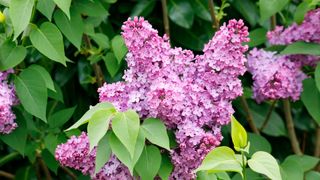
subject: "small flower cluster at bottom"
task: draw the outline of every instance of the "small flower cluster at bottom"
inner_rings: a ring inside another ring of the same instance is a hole
[[[7,78],[10,73],[13,73],[13,70],[10,70],[6,71],[0,72],[0,133],[4,134],[8,134],[12,132],[16,127],[17,129],[17,123],[14,121],[16,117],[14,113],[13,115],[12,109],[11,109],[13,105],[16,105],[18,100],[17,99],[15,95],[15,90],[13,85],[9,83],[8,84]]]

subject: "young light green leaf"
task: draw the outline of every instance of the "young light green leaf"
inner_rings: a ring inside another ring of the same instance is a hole
[[[139,158],[140,157],[143,150],[143,148],[145,145],[145,138],[142,132],[140,131],[138,136],[134,154],[134,156],[132,159],[130,153],[128,152],[126,148],[120,141],[112,131],[112,133],[108,133],[108,138],[112,151],[117,157],[120,161],[126,165],[131,173],[132,175],[133,173],[133,169]]]
[[[158,174],[161,178],[162,179],[169,179],[171,173],[173,169],[173,166],[169,157],[168,156],[168,155],[163,154],[162,157],[162,162],[160,168],[158,172]]]
[[[44,67],[34,64],[34,65],[29,66],[28,68],[32,70],[33,71],[37,71],[41,76],[44,81],[47,88],[53,91],[55,91],[54,84],[52,79],[49,73]]]
[[[133,110],[129,110],[125,112],[120,112],[116,114],[112,121],[112,127],[113,131],[118,138],[126,148],[130,154],[133,159],[137,138],[139,133],[140,125],[139,115],[134,111]]]
[[[35,1],[33,0],[11,0],[10,3],[9,8],[10,16],[12,23],[14,31],[14,40],[26,29],[30,21],[33,7]]]
[[[187,29],[191,28],[192,25],[194,20],[194,14],[193,9],[189,1],[177,0],[172,0],[168,1],[168,11],[169,17],[173,22],[182,27]]]
[[[98,144],[100,140],[107,132],[109,128],[109,123],[111,119],[114,115],[114,111],[111,109],[104,109],[102,110],[96,111],[89,120],[88,127],[87,126],[88,135],[89,139],[90,151]]]
[[[116,110],[112,104],[107,102],[102,102],[95,105],[96,106],[91,106],[89,110],[73,125],[64,131],[69,131],[69,130],[77,128],[82,125],[88,122],[91,118],[95,112],[99,111],[105,109],[103,110],[109,109],[113,111],[115,114]]]
[[[319,92],[320,92],[320,63],[318,63],[315,70],[315,82]]]
[[[273,156],[268,153],[261,151],[259,151],[252,155],[252,156],[250,160],[248,160],[248,164],[250,168],[254,171],[265,175],[269,178],[271,179],[280,180],[281,178],[280,169],[278,164],[276,160]]]
[[[117,73],[120,67],[116,58],[112,52],[108,52],[103,58],[103,60],[107,69],[111,76],[112,77],[114,77]]]
[[[247,134],[245,130],[241,124],[232,116],[231,119],[231,133],[232,141],[234,145],[235,150],[240,151],[246,147],[248,143],[247,138]]]
[[[50,21],[51,21],[52,15],[56,5],[55,4],[53,0],[38,0],[37,6],[37,10],[38,10]]]
[[[301,95],[302,102],[303,102],[306,108],[309,113],[318,124],[319,126],[320,124],[320,110],[319,112],[320,104],[320,92],[316,90],[317,88],[315,82],[312,78],[308,78],[303,81],[303,91]]]
[[[105,136],[102,137],[98,144],[97,149],[96,157],[95,162],[95,173],[99,172],[100,170],[105,164],[109,159],[111,154],[111,149],[110,145],[108,141],[108,135],[106,132]]]
[[[154,118],[149,118],[145,120],[144,121],[142,127],[141,125],[141,130],[142,130],[145,136],[148,140],[154,144],[155,144],[168,150],[170,150],[169,143],[169,138],[167,133],[166,128],[164,124],[161,120]]]
[[[299,41],[300,42],[295,42],[287,46],[280,54],[284,55],[291,54],[301,54],[314,55],[319,56],[320,54],[320,50],[319,52],[320,46],[320,44],[314,43],[310,43]]]
[[[197,171],[208,170],[206,171],[213,172],[230,171],[237,172],[241,174],[242,174],[242,168],[240,163],[236,159],[234,151],[230,148],[225,146],[221,146],[214,149],[208,153],[202,163],[196,170]]]
[[[262,22],[266,20],[278,12],[279,12],[288,4],[289,0],[259,0],[260,14],[261,17],[260,21]]]
[[[71,1],[73,0],[53,0],[62,11],[66,14],[69,19],[70,19],[70,9]]]
[[[154,178],[157,174],[161,164],[161,155],[160,150],[155,146],[151,145],[149,146],[145,146],[145,147],[135,167],[135,169],[138,173],[140,176],[142,180],[147,180],[154,179]]]
[[[82,41],[82,37],[84,32],[84,24],[80,13],[76,12],[75,9],[71,9],[71,19],[68,19],[63,12],[59,10],[55,12],[54,17],[55,22],[58,27],[68,40],[79,50],[80,50]]]
[[[45,22],[39,27],[41,28],[36,28],[36,27],[31,31],[30,35],[30,39],[34,47],[47,57],[52,60],[60,63],[66,66],[67,57],[65,57],[64,50],[63,38],[62,35],[57,27],[53,24],[49,22]]]
[[[118,64],[120,64],[121,60],[123,59],[126,54],[128,50],[126,46],[123,38],[119,35],[118,35],[114,37],[113,38],[111,41],[112,49],[117,60],[118,60]]]
[[[68,121],[72,116],[76,108],[76,106],[73,107],[61,110],[57,112],[56,112],[51,116],[49,116],[48,121],[49,126],[52,128],[60,127]]]
[[[24,60],[24,59],[26,56],[27,52],[25,47],[21,46],[16,46],[14,42],[10,41],[5,41],[0,47],[0,70],[3,71],[14,67]]]
[[[41,74],[37,71],[32,70],[31,68],[27,68],[20,73],[19,76],[16,76],[14,82],[17,94],[21,103],[26,111],[35,116],[46,122],[46,116],[47,96],[47,89],[45,85],[45,81],[43,79]]]

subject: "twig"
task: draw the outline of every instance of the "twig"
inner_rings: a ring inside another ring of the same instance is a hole
[[[61,169],[68,175],[69,175],[72,180],[76,180],[77,178],[77,176],[71,171],[67,168],[62,166],[61,165]]]
[[[270,119],[272,113],[276,104],[277,100],[274,100],[271,105],[269,109],[266,117],[261,127],[260,128],[260,132],[264,131],[263,130],[267,125]]]
[[[298,140],[295,132],[294,125],[291,113],[291,109],[289,100],[288,99],[284,99],[283,101],[284,109],[286,124],[288,132],[289,137],[293,151],[294,153],[298,155],[302,155],[301,149],[300,149]]]
[[[219,27],[219,23],[216,17],[215,12],[215,7],[214,2],[213,0],[209,0],[208,3],[211,17],[212,21],[212,27],[218,29]]]
[[[168,16],[167,1],[165,0],[161,0],[162,6],[163,17],[164,29],[167,36],[170,37],[169,21]]]
[[[14,175],[10,173],[0,170],[0,176],[4,177],[8,179],[14,179]]]
[[[105,81],[101,68],[98,63],[94,63],[93,65],[93,69],[95,74],[96,80],[99,87],[102,86]],[[90,49],[92,48],[92,45],[90,41],[90,39],[86,34],[84,36],[84,40],[87,48]]]
[[[316,157],[320,157],[320,127],[318,126],[316,130],[316,138],[315,147],[314,156]]]
[[[276,15],[271,16],[271,20],[270,18],[271,24],[271,30],[274,30],[276,26]]]
[[[45,164],[40,154],[37,154],[37,161],[40,167],[44,173],[45,177],[46,180],[52,180],[49,170]]]
[[[249,124],[249,125],[253,132],[259,135],[260,135],[260,133],[253,120],[253,117],[251,113],[248,105],[246,100],[244,96],[240,96],[240,99],[243,107],[246,114],[246,118]]]

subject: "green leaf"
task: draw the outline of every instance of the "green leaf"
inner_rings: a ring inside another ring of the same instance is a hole
[[[87,16],[93,17],[97,17],[104,18],[108,16],[109,14],[108,12],[101,3],[100,1],[95,1],[81,0],[77,0],[74,5],[75,8],[81,12],[81,14],[83,14]]]
[[[149,146],[145,146],[145,147],[135,167],[135,169],[138,173],[140,176],[142,180],[147,180],[154,179],[154,178],[157,174],[161,164],[161,155],[160,150],[155,146],[151,145]]]
[[[47,57],[52,60],[60,63],[66,66],[66,63],[67,59],[64,54],[64,48],[63,39],[62,35],[57,27],[53,24],[48,22],[44,22],[40,27],[41,28],[36,28],[36,27],[31,31],[30,35],[30,39],[35,48],[38,50]]]
[[[54,84],[52,79],[50,75],[47,70],[43,67],[35,64],[32,65],[27,68],[33,71],[37,71],[41,76],[44,81],[47,88],[53,91],[55,91]]]
[[[26,29],[30,21],[33,7],[34,5],[34,0],[11,0],[10,3],[9,8],[11,21],[13,26],[14,32],[14,40]]]
[[[109,123],[111,119],[114,115],[114,110],[112,109],[105,109],[97,111],[93,114],[89,121],[87,129],[88,133],[90,147],[90,151],[98,144],[101,139],[107,132],[109,128]]]
[[[287,46],[280,54],[284,55],[291,54],[301,54],[314,55],[319,56],[320,54],[320,44],[312,43],[303,42],[299,41],[300,42],[295,42]]]
[[[56,175],[58,170],[59,164],[56,160],[54,156],[46,149],[44,149],[41,153],[42,158],[45,163],[46,166],[52,171],[53,171]]]
[[[73,0],[53,0],[62,11],[66,14],[69,19],[70,19],[70,9],[71,1]]]
[[[258,9],[254,1],[250,0],[240,0],[242,1],[236,0],[229,0],[231,1],[231,5],[246,19],[253,28],[257,23],[259,18],[259,14]]]
[[[64,101],[63,94],[61,89],[55,82],[54,85],[54,89],[57,91],[55,92],[49,89],[48,92],[48,97],[49,97],[55,100],[59,101],[63,103]]]
[[[294,21],[299,24],[304,20],[304,17],[306,13],[310,10],[315,8],[315,5],[311,5],[312,0],[305,0],[299,4],[296,9],[294,13]]]
[[[103,58],[103,60],[107,69],[111,76],[112,77],[114,77],[117,73],[120,67],[116,58],[112,52],[108,52]]]
[[[232,141],[234,145],[235,150],[240,151],[241,149],[245,149],[248,143],[247,138],[247,134],[245,130],[241,124],[232,116],[231,119],[231,133]]]
[[[91,106],[89,110],[73,125],[66,130],[64,131],[69,131],[69,130],[77,128],[82,125],[88,122],[91,118],[95,112],[99,111],[100,110],[109,109],[114,111],[115,113],[116,111],[114,107],[111,103],[106,102],[102,102],[95,105],[96,106]]]
[[[159,175],[161,179],[166,180],[164,179],[169,179],[170,176],[173,169],[173,166],[169,157],[167,156],[169,155],[163,154],[161,159],[162,159],[161,165],[159,171],[158,170],[158,175]]]
[[[149,0],[140,0],[142,1],[138,1],[138,3],[134,6],[130,15],[132,17],[137,16],[141,16],[145,17],[149,15],[153,10],[155,6],[156,2],[157,1]]]
[[[153,118],[149,118],[145,120],[144,121],[142,127],[141,125],[141,130],[142,130],[146,138],[152,143],[164,148],[168,150],[170,150],[169,142],[169,138],[167,133],[166,128],[164,124],[160,119]]]
[[[91,34],[89,35],[91,39],[95,41],[99,47],[99,48],[104,49],[109,49],[110,47],[110,42],[108,36],[104,35],[106,34],[100,33],[93,33],[95,34]]]
[[[266,42],[266,36],[267,30],[263,28],[258,28],[254,30],[249,33],[250,42],[248,43],[249,47],[254,47],[262,44]]]
[[[207,170],[210,172],[233,171],[242,174],[242,168],[240,163],[236,159],[234,151],[230,148],[225,146],[221,146],[214,149],[207,154],[202,163],[196,170],[197,171]]]
[[[16,46],[16,44],[14,42],[10,41],[5,41],[0,47],[0,70],[3,71],[14,67],[24,60],[24,59],[26,56],[27,52],[25,47],[21,46]]]
[[[250,160],[248,160],[248,164],[251,169],[256,172],[266,175],[268,178],[273,179],[281,179],[280,169],[276,159],[268,153],[261,151],[259,151],[252,155],[252,156]]]
[[[180,26],[188,29],[192,26],[194,18],[194,14],[193,9],[189,1],[179,0],[169,0],[168,3],[168,10],[169,18],[175,23]]]
[[[125,112],[120,112],[116,114],[112,121],[112,127],[113,131],[115,134],[126,148],[132,157],[134,156],[134,152],[139,132],[140,124],[139,116],[136,112],[132,110],[129,110]]]
[[[38,0],[37,7],[38,10],[50,21],[51,21],[53,12],[55,8],[56,5],[55,4],[53,0]]]
[[[305,176],[305,180],[311,180],[320,179],[320,173],[316,171],[310,171],[306,173]]]
[[[62,11],[59,10],[55,12],[54,17],[55,22],[58,27],[68,40],[79,50],[81,49],[82,38],[84,31],[84,24],[81,17],[81,14],[80,14],[73,9],[71,9],[71,19],[69,20]]]
[[[318,63],[315,70],[315,82],[317,87],[320,93],[320,63]]]
[[[286,160],[281,164],[280,169],[281,167],[281,172],[282,180],[299,180],[303,179],[304,173],[300,164],[299,165],[296,161]]]
[[[76,108],[76,106],[73,107],[61,110],[57,112],[56,112],[51,116],[49,116],[48,121],[49,126],[52,128],[60,127],[66,123],[72,116]]]
[[[295,161],[296,162],[300,165],[304,172],[308,171],[312,169],[318,164],[320,159],[316,157],[305,155],[291,155],[287,157],[285,161],[289,161],[291,162]]]
[[[259,4],[260,10],[261,21],[264,21],[271,17],[273,15],[280,11],[288,4],[289,0],[259,0]]]
[[[97,149],[96,157],[95,162],[95,173],[99,172],[101,169],[109,159],[111,154],[111,148],[108,141],[107,132],[104,137],[102,137],[98,144]]]
[[[57,147],[58,143],[59,145],[58,141],[57,136],[51,133],[47,135],[44,139],[45,146],[49,151],[49,152],[53,154],[51,155],[55,155],[55,151]]]
[[[112,49],[117,60],[118,60],[118,64],[120,64],[121,60],[123,59],[126,54],[128,50],[125,44],[124,39],[120,36],[118,35],[114,37],[113,38],[111,41]]]
[[[32,172],[30,172],[34,169],[33,166],[29,165],[31,166],[25,166],[17,170],[16,174],[15,175],[15,180],[28,180],[32,179]]]
[[[314,120],[320,125],[320,110],[319,112],[320,104],[320,92],[315,89],[317,88],[315,82],[312,78],[308,78],[303,81],[303,91],[301,95],[301,99],[307,110]]]
[[[194,9],[195,13],[196,11],[195,15],[202,19],[210,22],[212,21],[211,16],[209,12],[209,9],[207,0],[194,0],[189,2],[191,3],[191,4]]]
[[[34,69],[28,68],[21,72],[20,75],[15,77],[14,84],[15,84],[16,92],[21,103],[26,111],[35,116],[46,122],[46,117],[47,97],[47,89],[45,85],[45,81],[43,80],[42,75],[37,71],[32,70]]]
[[[20,154],[24,155],[25,153],[25,149],[27,138],[27,129],[25,120],[21,114],[20,112],[16,112],[16,118],[15,120],[18,126],[18,127],[9,134],[2,135],[0,136],[1,140],[13,149],[18,151]]]
[[[267,139],[262,136],[252,133],[248,133],[248,138],[250,143],[249,156],[252,156],[255,152],[259,151],[263,151],[266,152],[271,153],[272,149],[270,144],[267,140]]]
[[[197,180],[218,180],[216,175],[214,174],[216,173],[209,173],[206,171],[199,171],[195,174],[197,175]]]
[[[138,136],[137,141],[135,148],[134,157],[132,158],[130,154],[127,150],[126,148],[120,141],[113,132],[109,134],[108,138],[112,151],[122,163],[126,165],[131,173],[132,175],[133,173],[133,169],[139,158],[143,150],[145,143],[145,138],[142,132],[140,131]]]

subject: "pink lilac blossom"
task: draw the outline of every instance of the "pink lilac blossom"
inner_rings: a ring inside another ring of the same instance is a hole
[[[17,126],[17,125],[14,121],[16,117],[13,113],[11,109],[13,105],[17,104],[17,99],[15,95],[14,85],[8,83],[7,80],[7,76],[11,73],[13,73],[13,70],[9,70],[7,71],[0,72],[0,133],[4,134],[8,134],[12,132]]]
[[[307,77],[300,69],[298,65],[290,61],[287,56],[276,55],[276,52],[268,52],[261,49],[260,50],[256,49],[251,50],[248,56],[248,70],[253,76],[253,96],[259,103],[266,100],[271,100],[289,98],[293,100],[298,100],[302,91],[302,81]]]
[[[266,34],[271,45],[288,45],[295,42],[300,41],[316,43],[320,43],[320,8],[310,11],[306,14],[303,22],[299,25],[295,23],[285,29],[283,26],[278,26],[272,31],[270,31]],[[290,55],[290,60],[298,64],[299,66],[308,65],[314,66],[320,60],[319,56],[307,55]]]
[[[176,138],[179,145],[171,154],[173,163],[175,167],[170,179],[195,179],[193,170],[198,167],[206,154],[220,143],[222,139],[220,126],[229,123],[231,115],[234,111],[230,102],[242,93],[241,81],[237,78],[246,71],[244,64],[246,60],[244,53],[248,47],[241,44],[248,41],[248,31],[242,20],[230,20],[228,24],[224,24],[209,43],[204,46],[203,55],[195,56],[192,51],[179,48],[171,48],[167,35],[160,37],[157,32],[144,18],[136,18],[127,20],[122,27],[122,35],[128,48],[128,52],[126,57],[128,68],[125,72],[124,78],[125,82],[121,82],[110,84],[105,84],[98,90],[101,102],[106,101],[113,103],[116,107],[122,111],[130,108],[136,110],[142,118],[157,117],[164,121],[168,128],[175,130]]]
[[[125,166],[112,154],[109,160],[102,168],[97,174],[94,174],[95,166],[95,161],[96,151],[95,147],[90,153],[89,150],[89,139],[86,133],[82,132],[81,136],[75,137],[77,136],[72,136],[67,142],[58,146],[55,153],[55,158],[59,161],[61,165],[73,168],[80,171],[84,174],[90,174],[92,179],[101,180],[121,180],[125,179],[128,180],[132,179],[129,171],[126,166]]]

